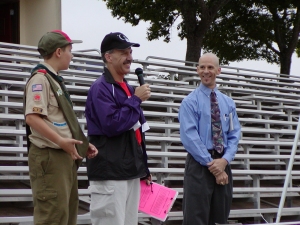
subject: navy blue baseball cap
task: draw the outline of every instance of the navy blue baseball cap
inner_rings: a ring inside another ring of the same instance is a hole
[[[103,53],[115,49],[126,49],[130,47],[140,47],[140,44],[130,42],[128,38],[123,34],[119,32],[114,32],[107,34],[102,41],[100,49],[102,54]]]

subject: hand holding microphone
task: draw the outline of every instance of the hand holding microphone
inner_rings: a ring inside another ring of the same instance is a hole
[[[150,89],[149,84],[145,84],[145,82],[143,76],[143,70],[141,68],[137,68],[135,71],[135,73],[138,77],[139,83],[140,83],[140,87],[137,87],[135,90],[135,95],[141,99],[143,101],[144,101],[150,98],[151,94],[151,93]]]

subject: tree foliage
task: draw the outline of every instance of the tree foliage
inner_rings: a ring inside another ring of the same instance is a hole
[[[203,47],[206,51],[211,51],[217,54],[223,62],[227,63],[230,61],[239,61],[244,59],[255,60],[265,60],[270,63],[280,64],[281,68],[281,73],[290,74],[291,58],[297,47],[300,47],[299,37],[300,27],[300,0],[232,0],[232,2],[221,9],[217,19],[211,25],[209,30],[205,36]]]
[[[300,56],[299,30],[300,32],[300,0],[168,0],[104,0],[108,8],[112,10],[112,15],[134,26],[138,25],[140,21],[150,21],[150,26],[147,31],[147,37],[149,41],[163,37],[168,44],[176,20],[181,18],[181,22],[176,27],[178,34],[181,39],[187,38],[187,48],[185,60],[190,61],[198,61],[202,47],[206,51],[211,51],[217,54],[220,58],[222,62],[227,63],[231,61],[240,61],[245,59],[254,60],[265,60],[270,63],[280,64],[281,68],[281,73],[289,74],[290,70],[292,54],[296,51]]]
[[[231,0],[168,0],[170,1],[162,0],[102,0],[105,1],[108,8],[112,10],[112,15],[118,19],[122,18],[125,22],[130,23],[134,26],[138,25],[140,21],[150,21],[150,26],[147,32],[147,37],[149,41],[163,37],[165,42],[169,42],[173,27],[177,19],[182,18],[181,22],[176,27],[178,34],[181,39],[187,38],[187,44],[186,61],[197,61],[200,55],[203,39],[205,34],[216,17],[219,10]]]

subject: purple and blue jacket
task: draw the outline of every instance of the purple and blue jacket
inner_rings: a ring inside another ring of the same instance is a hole
[[[89,180],[125,180],[146,177],[150,175],[147,164],[147,157],[145,145],[145,137],[144,132],[149,129],[141,108],[141,99],[134,95],[134,88],[129,85],[124,78],[124,82],[126,82],[131,95],[129,98],[125,92],[119,84],[115,82],[109,70],[105,67],[103,75],[96,80],[91,86],[87,97],[85,114],[87,122],[88,136],[89,140],[98,150],[98,155],[92,159],[87,159],[87,171]],[[142,140],[141,147],[137,142],[135,134],[135,129],[140,129]]]

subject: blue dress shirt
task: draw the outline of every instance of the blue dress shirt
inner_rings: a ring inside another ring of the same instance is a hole
[[[205,166],[213,160],[207,149],[213,149],[212,133],[211,128],[211,116],[210,95],[212,90],[201,83],[200,86],[188,95],[182,102],[180,108],[178,117],[180,122],[180,138],[186,150],[192,155],[194,159],[202,165]],[[225,158],[229,164],[233,160],[238,148],[238,143],[240,138],[241,128],[238,118],[234,101],[229,97],[221,93],[215,86],[214,90],[217,96],[219,104],[222,128],[224,144],[224,154],[222,158]]]

